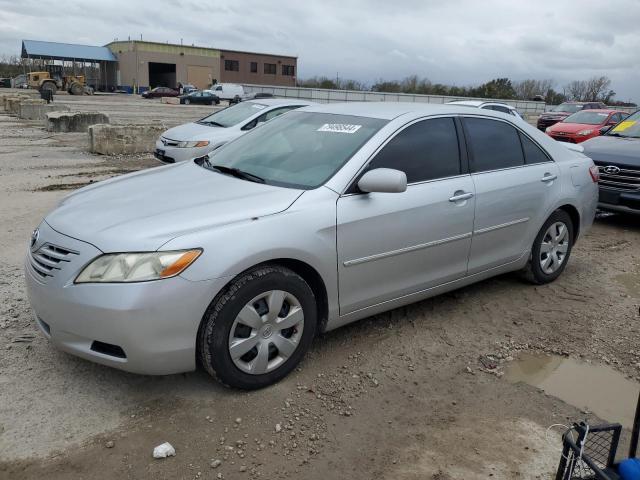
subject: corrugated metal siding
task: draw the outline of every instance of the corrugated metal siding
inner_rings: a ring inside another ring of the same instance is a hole
[[[103,47],[40,41],[30,40],[23,40],[22,45],[22,56],[34,58],[50,58],[70,60],[105,61],[118,61],[113,54],[107,47]]]

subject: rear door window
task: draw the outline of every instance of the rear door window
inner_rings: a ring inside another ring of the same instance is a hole
[[[369,169],[382,168],[389,168],[403,171],[407,176],[407,182],[412,183],[453,176],[461,174],[460,154],[456,127],[453,118],[437,118],[417,122],[405,128],[389,141],[370,163]]]
[[[524,156],[518,132],[514,127],[505,122],[488,119],[464,117],[467,142],[472,158],[472,168],[475,173],[515,167],[524,165]]]

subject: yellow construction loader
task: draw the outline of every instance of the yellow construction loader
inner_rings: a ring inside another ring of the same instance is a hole
[[[28,86],[40,91],[47,90],[54,94],[60,89],[65,90],[69,93],[75,95],[82,95],[85,90],[85,77],[82,75],[63,76],[63,67],[59,65],[47,65],[47,71],[32,72],[28,74]]]

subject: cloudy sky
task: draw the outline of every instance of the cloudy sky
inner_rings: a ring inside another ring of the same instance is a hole
[[[299,78],[319,75],[338,76],[372,83],[378,79],[399,79],[413,73],[436,82],[460,85],[474,85],[503,75],[517,80],[528,78],[552,78],[559,88],[570,80],[602,75],[609,76],[618,99],[640,101],[640,0],[394,0],[277,0],[155,1],[145,0],[133,1],[113,0],[97,2],[59,0],[45,4],[40,0],[0,0],[0,54],[18,54],[21,39],[30,39],[101,45],[114,39],[139,38],[156,41],[191,44],[223,48],[299,55]]]

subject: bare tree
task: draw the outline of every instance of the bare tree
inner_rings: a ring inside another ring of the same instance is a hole
[[[527,79],[519,82],[514,82],[513,87],[516,93],[516,98],[524,100],[532,100],[536,95],[546,96],[547,92],[553,88],[554,84],[552,79],[537,80],[535,79]]]
[[[584,100],[588,101],[611,100],[610,90],[611,80],[605,76],[596,77],[594,76],[585,82],[585,96]]]
[[[587,81],[575,80],[568,83],[565,87],[565,92],[568,98],[575,101],[581,101],[585,100],[587,92]]]

